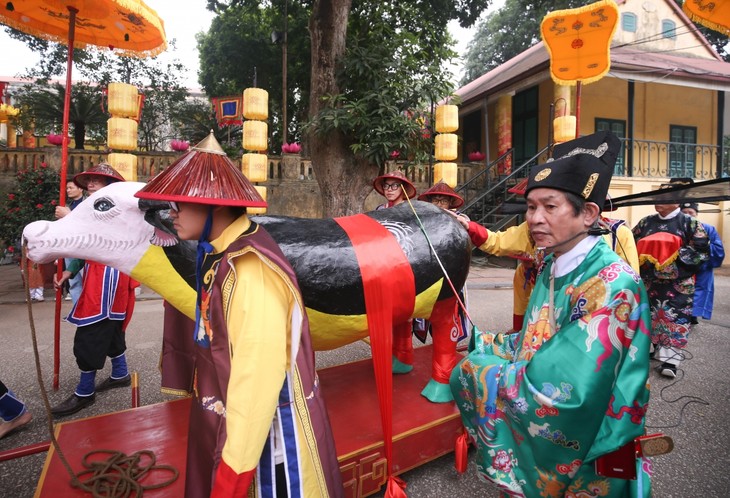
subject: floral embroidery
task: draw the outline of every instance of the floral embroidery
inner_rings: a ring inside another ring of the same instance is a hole
[[[509,454],[504,450],[498,450],[492,460],[492,465],[494,468],[506,473],[508,473],[511,471],[512,467],[511,450]]]
[[[224,403],[212,396],[208,396],[201,399],[201,405],[205,410],[212,411],[218,415],[225,417],[226,415],[226,411]]]

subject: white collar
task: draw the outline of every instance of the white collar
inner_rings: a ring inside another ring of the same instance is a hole
[[[562,277],[575,269],[581,264],[587,255],[600,240],[601,236],[587,236],[567,252],[554,259],[554,262],[551,270],[554,277]]]
[[[662,216],[658,213],[657,213],[660,219],[665,220],[671,219],[677,216],[680,212],[680,207],[677,207],[677,208],[666,216]]]

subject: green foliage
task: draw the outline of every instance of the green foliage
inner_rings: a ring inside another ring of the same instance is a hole
[[[42,219],[53,220],[59,189],[60,180],[58,172],[43,163],[26,170],[19,170],[16,175],[15,186],[14,190],[7,194],[5,199],[0,201],[0,238],[9,252],[18,252],[20,248],[20,240],[24,227],[31,222]]]
[[[272,4],[247,1],[226,3],[221,2],[209,3],[209,9],[218,12],[208,32],[198,34],[197,38],[200,57],[200,82],[207,95],[214,97],[240,94],[244,89],[255,85],[268,91],[270,116],[269,125],[271,149],[276,150],[282,145],[282,102],[283,88],[282,45],[273,43],[271,37],[273,31],[284,30],[283,7],[281,1]],[[287,13],[287,132],[289,142],[298,139],[301,123],[306,122],[310,88],[310,43],[307,27],[310,12],[306,5],[288,0]]]
[[[373,164],[382,165],[395,150],[411,160],[422,164],[428,161],[432,146],[431,134],[423,125],[429,122],[430,106],[452,93],[449,75],[442,70],[442,62],[457,55],[450,49],[451,39],[439,20],[425,20],[420,10],[407,3],[364,5],[353,8],[348,29],[348,49],[338,76],[341,94],[323,96],[325,106],[318,116],[314,116],[307,129],[324,135],[337,129],[348,137],[352,152]]]
[[[173,126],[179,134],[176,138],[189,141],[191,144],[195,144],[203,139],[213,130],[219,142],[222,142],[220,138],[224,135],[222,131],[219,137],[217,124],[212,106],[207,99],[187,99],[175,107],[171,116]],[[240,126],[238,126],[238,135],[240,135]]]
[[[134,85],[145,94],[142,116],[138,126],[139,146],[145,150],[161,150],[168,140],[179,134],[168,126],[174,107],[186,100],[189,91],[180,84],[180,75],[185,67],[177,60],[165,64],[158,57],[146,58],[125,57],[106,50],[90,48],[74,50],[74,75],[90,83],[75,82],[72,88],[72,105],[77,108],[80,119],[76,124],[80,129],[74,131],[76,143],[75,148],[83,148],[83,128],[90,123],[87,131],[93,138],[106,139],[106,120],[108,116],[101,111],[101,91],[111,82],[122,82]],[[40,95],[63,87],[57,84],[48,86],[49,79],[65,74],[67,54],[67,49],[65,45],[38,39],[26,34],[7,28],[10,36],[25,42],[29,47],[41,55],[40,64],[28,70],[25,76],[36,80],[35,85],[29,85],[29,89],[22,91],[29,94],[26,119],[35,119],[37,126],[44,127],[43,132],[53,131],[60,132],[62,124],[63,99],[54,101],[52,105],[29,95]],[[103,120],[103,129],[97,130],[97,124],[95,113]],[[169,44],[171,52],[175,50],[174,40]],[[76,98],[83,98],[83,101],[76,102]],[[83,89],[78,94],[77,87]]]
[[[64,107],[65,87],[57,83],[49,84],[42,82],[22,87],[15,97],[22,112],[14,123],[22,130],[35,128],[35,133],[41,135],[52,133],[61,133]],[[69,110],[69,128],[74,136],[74,148],[83,150],[87,136],[105,142],[107,117],[101,109],[101,93],[98,88],[81,82],[72,86],[71,103]]]

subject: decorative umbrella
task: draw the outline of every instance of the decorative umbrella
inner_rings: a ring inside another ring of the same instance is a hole
[[[65,206],[65,188],[68,160],[68,131],[73,53],[74,48],[84,48],[88,46],[108,47],[122,55],[144,57],[159,54],[167,48],[163,22],[154,10],[150,8],[141,0],[10,0],[0,6],[0,23],[40,38],[66,44],[68,48],[62,134],[62,161],[60,175],[60,196],[59,205]],[[57,290],[56,307],[53,388],[58,389],[60,321],[61,291]],[[58,275],[62,270],[62,261],[58,262]]]
[[[555,11],[546,15],[541,24],[541,34],[546,47],[550,55],[550,70],[553,81],[564,86],[577,84],[576,95],[576,136],[578,136],[579,125],[581,84],[594,82],[602,78],[610,69],[610,43],[617,24],[618,16],[618,9],[614,0],[602,0],[579,8]]]
[[[726,35],[730,35],[730,2],[725,2],[714,0],[685,0],[682,8],[685,13],[691,20],[702,25]]]

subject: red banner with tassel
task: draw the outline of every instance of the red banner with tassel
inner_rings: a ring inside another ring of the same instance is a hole
[[[392,396],[392,360],[393,324],[408,319],[412,314],[415,304],[415,279],[410,264],[394,236],[378,222],[363,214],[334,219],[347,234],[353,245],[362,276],[367,317],[380,410],[384,439],[384,449],[387,462],[388,483],[385,498],[401,498],[406,497],[405,491],[406,483],[392,474],[392,437],[393,433],[392,420],[393,403]],[[388,254],[390,258],[383,258],[382,254]]]

